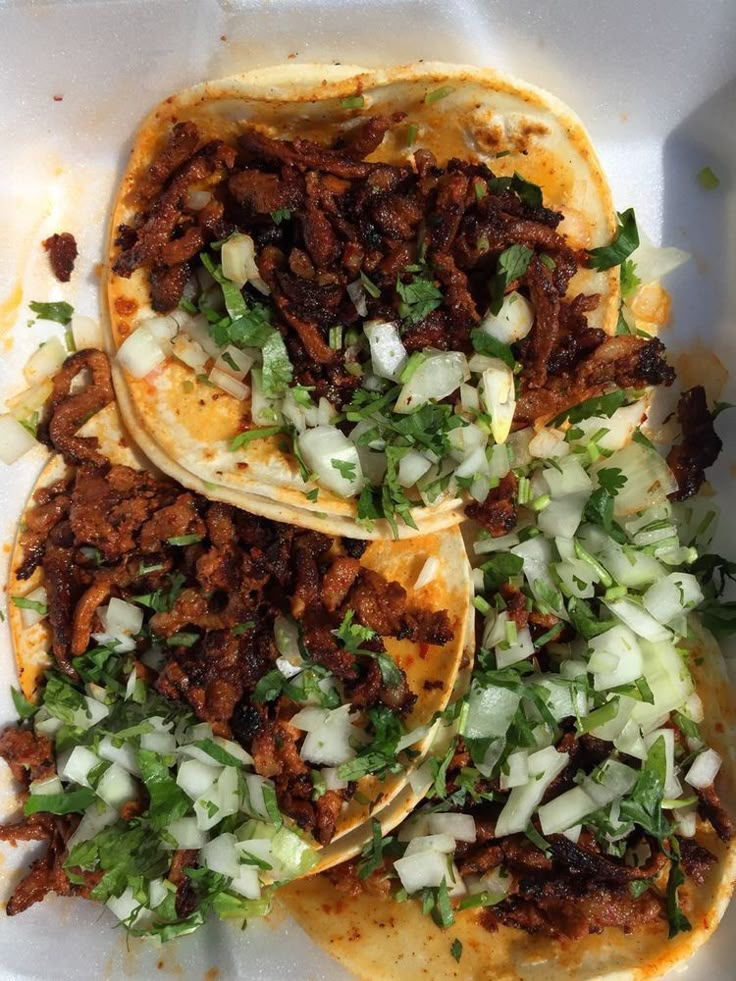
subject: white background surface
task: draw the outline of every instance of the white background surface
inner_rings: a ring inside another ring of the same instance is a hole
[[[107,213],[119,171],[140,118],[161,98],[194,82],[288,60],[384,65],[424,58],[494,66],[544,86],[569,103],[586,122],[610,178],[618,208],[634,205],[641,224],[655,240],[690,250],[694,259],[667,282],[674,295],[674,325],[663,335],[668,346],[691,351],[694,340],[715,351],[726,365],[736,365],[736,56],[736,4],[731,0],[626,0],[509,2],[505,0],[429,0],[425,2],[326,0],[180,0],[34,3],[0,2],[0,399],[23,388],[21,365],[48,331],[26,328],[29,300],[68,299],[81,312],[95,316],[99,305],[94,264],[100,261]],[[203,977],[209,968],[219,967],[221,979],[339,979],[346,975],[289,921],[255,925],[244,934],[221,923],[160,952],[129,944],[90,903],[62,900],[45,902],[12,921],[0,914],[0,981],[13,978]],[[45,457],[39,448],[11,470],[0,470],[0,548],[11,541],[22,504]],[[720,980],[734,977],[736,909],[732,909],[714,940],[687,970],[688,978]],[[736,555],[736,524],[730,487],[735,459],[732,422],[727,414],[718,425],[727,444],[715,476],[725,513],[717,550]],[[81,248],[71,285],[52,283],[38,243],[50,233],[72,230]],[[0,631],[0,723],[13,717],[8,690],[15,673],[5,625]],[[16,866],[29,852],[5,847],[0,853],[0,895],[8,893]],[[0,773],[0,818],[10,816],[14,805],[6,772]],[[717,191],[705,192],[695,178],[704,165],[710,165],[722,181]],[[715,373],[699,347],[705,381]],[[722,396],[736,402],[733,385]],[[7,548],[1,560],[4,582]]]

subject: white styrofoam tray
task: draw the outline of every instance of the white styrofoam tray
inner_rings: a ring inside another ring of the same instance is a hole
[[[615,0],[541,0],[511,4],[503,0],[220,0],[61,0],[55,3],[0,0],[0,93],[0,400],[23,387],[21,367],[44,334],[26,327],[29,300],[68,299],[80,312],[96,316],[99,300],[95,266],[101,259],[107,212],[134,130],[148,109],[171,92],[199,81],[287,60],[385,65],[423,58],[494,66],[546,87],[574,107],[586,123],[608,173],[619,208],[635,205],[640,222],[653,239],[689,250],[694,259],[670,278],[675,318],[664,338],[670,347],[685,350],[711,383],[718,373],[705,352],[714,349],[726,366],[736,364],[736,193],[736,5],[730,0]],[[12,920],[0,915],[0,981],[23,978],[199,977],[217,967],[220,979],[341,979],[346,973],[311,943],[299,927],[285,919],[240,930],[218,923],[161,951],[125,939],[91,903],[53,898]],[[39,448],[10,470],[0,470],[0,540],[3,589],[8,551],[22,506],[45,456]],[[732,977],[736,947],[736,905],[711,943],[689,965],[689,978],[722,981]],[[50,233],[72,230],[81,247],[71,285],[53,283],[38,243]],[[725,496],[734,467],[733,423],[727,414],[721,431],[727,444],[714,478],[726,505],[718,550],[736,555],[736,527]],[[14,717],[8,687],[16,678],[6,625],[0,625],[0,724]],[[19,867],[33,851],[31,847],[0,850],[0,895],[7,895]],[[0,820],[13,814],[14,802],[7,772],[0,773]],[[707,164],[722,181],[717,191],[705,192],[695,176]],[[735,399],[730,382],[721,397]]]

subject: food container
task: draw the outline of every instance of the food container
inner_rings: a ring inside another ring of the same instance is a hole
[[[69,300],[81,314],[99,315],[99,276],[108,209],[135,130],[144,114],[167,94],[201,80],[284,61],[385,65],[423,58],[498,67],[546,88],[569,103],[586,123],[608,174],[619,209],[634,205],[641,225],[654,241],[686,249],[693,258],[667,280],[673,299],[673,318],[663,337],[692,380],[705,383],[713,397],[736,401],[727,368],[736,365],[736,64],[736,7],[731,0],[650,0],[597,4],[559,0],[511,4],[497,0],[332,0],[157,0],[72,0],[48,4],[10,0],[0,7],[2,119],[0,202],[0,399],[24,388],[22,366],[39,342],[57,331],[48,323],[28,329],[29,300]],[[131,940],[97,906],[77,900],[52,898],[14,919],[0,916],[0,978],[142,978],[339,979],[348,976],[282,912],[241,932],[238,925],[214,922],[195,935],[163,948]],[[38,447],[10,470],[0,470],[0,542],[3,548],[2,581],[19,514],[46,454]],[[726,414],[718,425],[726,447],[711,477],[725,505],[717,551],[736,556],[736,522],[729,490],[736,468],[734,441],[736,414]],[[736,908],[733,904],[716,936],[689,966],[690,978],[731,979],[736,948]],[[39,242],[52,232],[73,231],[81,248],[75,274],[67,286],[52,280]],[[0,723],[14,718],[9,689],[16,675],[6,624],[0,624]],[[7,895],[19,869],[35,851],[32,845],[0,848],[0,894]],[[7,819],[16,807],[8,770],[0,771],[0,817]],[[706,191],[696,177],[708,165],[719,178],[719,187]]]

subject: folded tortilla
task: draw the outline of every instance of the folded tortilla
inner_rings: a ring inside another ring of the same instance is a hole
[[[342,846],[339,839],[361,828],[373,814],[396,801],[393,810],[396,824],[416,803],[418,796],[405,790],[410,772],[420,765],[429,750],[436,730],[431,728],[435,715],[443,710],[453,696],[466,691],[469,665],[474,647],[472,593],[470,571],[460,530],[456,528],[402,542],[378,541],[369,545],[360,562],[389,580],[400,582],[411,594],[415,580],[430,554],[440,560],[436,577],[417,594],[417,603],[432,609],[446,609],[454,630],[452,640],[442,647],[384,637],[387,652],[405,672],[410,689],[418,695],[417,703],[404,721],[409,732],[427,725],[428,733],[411,748],[418,753],[408,770],[381,780],[369,775],[358,782],[359,794],[342,811],[335,834],[319,867],[325,868],[357,853],[365,840],[359,833]],[[32,700],[47,668],[51,667],[51,634],[46,619],[25,628],[21,609],[9,603],[9,621],[22,692]],[[115,464],[150,470],[155,469],[130,439],[124,428],[115,404],[111,403],[85,423],[79,434],[97,438],[101,454]],[[16,577],[23,561],[22,536],[20,532],[12,555],[8,591],[10,596],[26,596],[43,584],[44,576],[40,566],[27,581]],[[61,456],[54,455],[43,470],[34,490],[49,486],[62,478],[68,470]]]
[[[454,156],[487,161],[498,176],[519,174],[542,187],[545,204],[564,213],[563,231],[573,248],[591,248],[609,242],[617,226],[609,189],[583,124],[561,101],[541,90],[491,70],[429,62],[384,70],[367,70],[354,66],[284,65],[202,84],[170,97],[148,116],[137,136],[112,214],[110,260],[107,282],[111,354],[139,324],[152,315],[146,270],[138,268],[128,280],[111,271],[118,226],[132,223],[144,205],[137,187],[176,122],[194,121],[204,138],[235,139],[243,125],[257,126],[272,137],[334,140],[356,116],[341,109],[341,100],[361,92],[365,103],[358,117],[407,111],[422,133],[422,145],[432,150],[441,165]],[[138,380],[114,364],[114,380],[123,421],[150,459],[188,488],[206,485],[206,494],[257,514],[329,533],[364,538],[395,537],[387,521],[378,520],[369,528],[356,520],[356,503],[321,488],[318,501],[304,496],[316,486],[303,480],[297,461],[278,437],[256,440],[235,454],[228,449],[249,410],[249,400],[240,401],[198,379],[192,369],[170,357],[163,367]],[[590,325],[614,333],[619,301],[619,271],[578,270],[570,290],[601,295],[599,306],[589,317]],[[401,537],[428,534],[461,522],[464,500],[452,497],[411,510],[417,529],[400,522],[398,532]],[[405,164],[411,155],[403,135],[389,132],[372,159]],[[453,91],[440,101],[425,103],[426,93],[446,83]]]
[[[736,877],[736,841],[722,843],[709,823],[699,820],[696,839],[718,858],[702,887],[689,878],[679,891],[681,905],[693,928],[669,940],[665,920],[626,935],[615,927],[574,941],[557,941],[500,925],[493,934],[482,927],[476,909],[458,913],[451,929],[441,931],[416,901],[399,902],[365,893],[353,897],[341,892],[323,875],[292,883],[278,894],[288,910],[310,936],[358,978],[373,981],[422,981],[427,978],[461,978],[467,981],[563,981],[645,981],[682,968],[715,931],[731,899]],[[713,637],[693,623],[696,641],[690,656],[690,669],[705,708],[705,717],[700,726],[704,740],[724,758],[718,786],[724,805],[733,813],[736,808],[736,708],[732,686],[721,651]],[[456,937],[462,944],[462,959],[456,962],[450,947]]]

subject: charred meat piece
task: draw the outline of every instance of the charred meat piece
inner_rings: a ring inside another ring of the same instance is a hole
[[[678,490],[671,496],[676,500],[684,500],[696,494],[705,480],[705,470],[715,463],[722,449],[722,442],[716,433],[714,427],[714,417],[708,408],[705,392],[703,386],[697,386],[682,393],[678,402],[677,415],[682,432],[682,441],[671,448],[667,461],[678,483]]]
[[[475,520],[491,533],[492,538],[501,537],[511,532],[516,525],[517,519],[516,499],[517,485],[516,476],[511,472],[502,478],[497,487],[491,489],[483,503],[471,502],[466,507],[466,515]]]
[[[64,283],[69,282],[78,253],[77,243],[73,235],[67,232],[55,233],[42,243],[44,248],[48,253],[53,273],[59,281]]]

